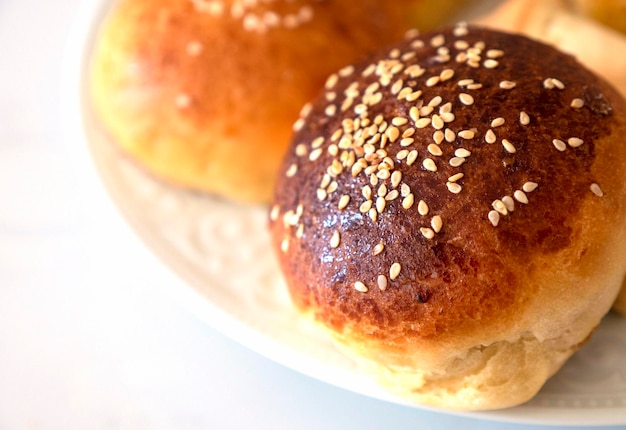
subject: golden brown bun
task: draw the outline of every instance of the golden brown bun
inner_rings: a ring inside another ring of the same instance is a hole
[[[622,33],[626,34],[626,0],[571,0],[569,2],[575,11],[584,15],[588,16],[601,23]]]
[[[154,174],[179,185],[226,196],[241,201],[266,202],[270,199],[275,173],[290,137],[291,127],[304,103],[317,93],[329,73],[369,51],[402,36],[413,25],[428,21],[415,19],[426,0],[403,0],[392,2],[370,0],[360,1],[357,8],[352,0],[306,0],[260,2],[197,0],[122,0],[113,10],[103,26],[94,55],[92,81],[94,106],[113,139],[124,151]],[[435,16],[430,23],[440,22],[443,16]]]
[[[301,312],[324,325],[347,351],[363,359],[376,378],[407,400],[447,408],[474,410],[504,408],[528,401],[588,337],[614,302],[626,273],[626,183],[619,173],[626,168],[626,105],[619,93],[567,55],[524,37],[460,25],[454,28],[403,41],[356,65],[352,74],[330,79],[326,91],[338,94],[331,104],[321,94],[294,138],[279,175],[270,220],[271,238],[294,303]],[[338,106],[336,115],[326,114],[331,105]]]

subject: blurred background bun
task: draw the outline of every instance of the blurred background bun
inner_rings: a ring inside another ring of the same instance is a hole
[[[243,202],[268,202],[276,171],[301,108],[321,89],[330,72],[354,61],[365,53],[399,38],[410,28],[430,28],[449,18],[464,0],[385,0],[123,0],[117,3],[102,26],[93,58],[92,91],[94,108],[109,136],[132,160],[155,176],[178,186],[216,194]]]

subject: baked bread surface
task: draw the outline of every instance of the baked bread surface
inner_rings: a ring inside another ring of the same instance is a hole
[[[626,167],[625,101],[609,86],[569,56],[525,37],[462,25],[409,38],[329,77],[324,91],[303,113],[279,174],[270,222],[273,244],[296,308],[330,331],[340,346],[359,360],[387,387],[408,401],[447,408],[475,410],[509,407],[529,400],[589,336],[617,297],[626,269],[626,184],[621,173]]]
[[[174,184],[247,202],[269,202],[275,175],[291,134],[291,127],[304,103],[314,97],[329,73],[371,51],[400,37],[416,23],[417,10],[429,1],[403,0],[388,2],[369,0],[359,1],[358,8],[349,0],[242,1],[238,0],[120,0],[102,25],[93,57],[92,82],[93,107],[111,138],[133,160],[156,176]],[[444,16],[432,17],[432,22],[439,22]]]

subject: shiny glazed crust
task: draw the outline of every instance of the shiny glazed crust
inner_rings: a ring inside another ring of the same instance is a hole
[[[372,50],[398,38],[415,23],[420,3],[432,3],[427,1],[404,0],[389,2],[370,0],[360,1],[356,8],[351,0],[307,0],[256,2],[233,0],[121,0],[101,27],[93,59],[92,84],[93,104],[100,119],[114,142],[143,167],[157,176],[175,184],[248,202],[269,202],[275,175],[291,134],[291,127],[304,103],[312,98],[332,71]]]
[[[304,110],[278,179],[270,223],[273,244],[296,307],[330,331],[342,347],[360,359],[383,384],[407,400],[446,408],[478,410],[508,407],[527,401],[589,336],[618,294],[626,269],[626,184],[619,172],[626,168],[626,112],[623,99],[609,86],[564,53],[525,37],[459,25],[441,32],[409,37],[360,63],[342,69],[327,80],[324,93]]]

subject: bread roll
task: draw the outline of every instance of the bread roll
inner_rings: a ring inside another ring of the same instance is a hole
[[[274,248],[295,306],[306,317],[317,321],[382,384],[407,401],[449,409],[482,410],[514,406],[529,400],[587,339],[616,298],[626,271],[626,183],[620,173],[626,168],[626,103],[612,87],[581,65],[572,57],[526,37],[462,25],[404,40],[328,78],[325,90],[304,112],[278,177],[269,225]]]
[[[110,137],[132,159],[158,177],[180,186],[213,193],[246,202],[267,202],[270,198],[276,172],[301,106],[315,95],[329,73],[369,51],[400,37],[409,27],[429,22],[417,13],[434,0],[360,1],[357,8],[351,0],[296,0],[254,1],[232,0],[121,0],[114,8],[102,26],[93,58],[92,89],[94,107]],[[439,15],[430,17],[431,25],[441,21],[460,0],[448,1]]]

